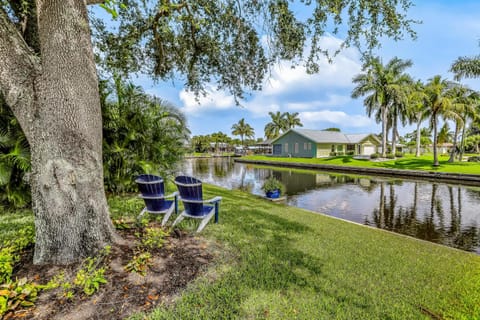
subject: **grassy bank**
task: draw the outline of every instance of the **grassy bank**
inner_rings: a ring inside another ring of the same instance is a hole
[[[218,263],[207,275],[190,286],[180,297],[175,305],[159,309],[149,315],[149,319],[368,319],[471,319],[480,318],[480,257],[476,255],[311,213],[303,210],[271,203],[257,197],[237,191],[228,191],[215,187],[206,187],[209,195],[222,195],[221,224],[209,225],[202,235],[224,248],[218,254]]]
[[[280,157],[258,156],[245,156],[244,159],[255,160],[265,160],[275,162],[292,162],[314,164],[335,165],[342,166],[361,167],[384,168],[392,169],[415,170],[470,174],[480,174],[480,163],[470,162],[460,162],[448,163],[448,156],[439,156],[439,167],[433,167],[433,155],[424,155],[420,157],[415,157],[412,155],[407,155],[401,158],[384,161],[372,161],[369,159],[355,159],[351,156],[341,156],[330,158],[292,158]]]
[[[148,315],[136,315],[134,319],[226,319],[480,319],[480,256],[319,215],[299,209],[269,202],[258,197],[238,191],[230,191],[212,186],[205,186],[207,196],[222,195],[223,199],[221,206],[220,224],[209,224],[201,235],[212,243],[211,248],[216,254],[216,262],[204,275],[181,292],[175,303],[158,309]],[[14,230],[33,223],[33,215],[27,213],[2,214],[3,225],[0,231],[0,240],[14,236]],[[142,206],[142,201],[134,197],[110,200],[112,214],[117,217],[124,215],[136,216]],[[193,231],[195,227],[187,222],[183,226]]]

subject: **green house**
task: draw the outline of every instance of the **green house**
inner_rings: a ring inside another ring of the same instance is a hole
[[[272,154],[275,156],[317,158],[330,156],[333,152],[338,155],[348,154],[368,156],[376,152],[381,143],[378,137],[373,134],[345,134],[340,132],[303,129],[291,129],[272,141]]]

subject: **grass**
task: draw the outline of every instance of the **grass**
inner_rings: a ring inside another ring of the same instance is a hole
[[[422,241],[312,213],[304,210],[273,203],[241,191],[230,191],[218,187],[205,185],[206,197],[219,195],[223,197],[219,224],[209,224],[201,235],[210,241],[216,253],[216,264],[181,293],[174,304],[166,305],[147,315],[135,315],[131,319],[480,319],[480,256]],[[133,196],[109,198],[113,217],[135,216],[142,207],[142,200]],[[3,213],[0,240],[13,236],[14,229],[33,223],[32,213]],[[182,226],[193,231],[194,225],[182,222]]]
[[[214,186],[206,186],[207,196],[223,195],[219,225],[208,225],[201,235],[223,248],[218,253],[217,264],[183,292],[175,304],[157,309],[146,317],[149,319],[476,319],[480,318],[480,256],[371,228],[365,227],[298,209],[268,202],[258,197],[238,191],[228,191]],[[132,319],[143,319],[146,315],[138,315]]]
[[[412,155],[407,155],[401,158],[378,162],[371,161],[368,159],[355,159],[351,156],[341,156],[329,158],[289,158],[281,157],[259,156],[247,156],[242,158],[249,160],[263,160],[275,162],[289,162],[315,164],[334,165],[343,166],[362,167],[385,168],[393,169],[416,170],[429,171],[444,172],[468,174],[480,174],[480,163],[470,162],[460,162],[448,163],[448,156],[439,156],[439,167],[433,167],[433,156],[427,154],[419,157],[415,157]]]

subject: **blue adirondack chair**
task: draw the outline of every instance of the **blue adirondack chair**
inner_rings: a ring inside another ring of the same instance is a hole
[[[164,214],[161,225],[164,226],[167,222],[173,212],[177,213],[178,209],[178,192],[175,192],[169,195],[165,195],[164,182],[162,178],[158,176],[149,174],[142,174],[137,177],[135,181],[136,182],[141,193],[139,197],[143,199],[145,203],[145,207],[136,219],[140,219],[145,213],[156,214],[154,215]],[[164,200],[167,198],[173,198],[173,200]]]
[[[222,197],[218,196],[207,200],[203,200],[202,187],[202,182],[195,178],[187,176],[177,176],[174,181],[179,191],[180,199],[184,205],[184,211],[177,217],[172,226],[173,226],[181,221],[185,218],[201,219],[202,220],[197,230],[199,232],[201,232],[215,214],[215,223],[218,223],[219,205]],[[212,204],[210,205],[204,205],[206,204]]]

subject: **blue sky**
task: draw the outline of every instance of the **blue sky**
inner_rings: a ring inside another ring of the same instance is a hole
[[[351,99],[350,94],[353,88],[351,81],[352,77],[361,72],[360,54],[353,48],[344,51],[330,64],[324,61],[319,74],[307,75],[302,67],[292,69],[287,62],[273,67],[271,76],[266,80],[262,92],[252,92],[247,101],[243,101],[241,107],[235,105],[233,97],[226,92],[215,90],[215,84],[207,85],[208,96],[200,99],[200,104],[194,99],[194,94],[184,90],[181,83],[164,82],[155,84],[144,76],[131,78],[147,92],[172,102],[187,116],[189,127],[193,135],[206,134],[221,131],[231,136],[231,127],[242,118],[254,128],[256,137],[264,137],[264,125],[270,121],[269,111],[298,112],[305,129],[323,129],[336,126],[346,133],[380,133],[381,126],[366,116],[362,99]],[[376,52],[385,63],[395,56],[413,61],[413,66],[406,71],[415,78],[425,81],[437,74],[452,80],[453,76],[448,71],[452,62],[460,56],[472,56],[480,53],[480,20],[478,16],[480,9],[480,1],[442,0],[413,0],[416,4],[409,12],[409,17],[424,22],[414,27],[418,36],[416,40],[407,39],[400,42],[386,40]],[[329,35],[323,38],[323,43],[326,48],[334,48],[340,44],[342,39]],[[480,79],[461,81],[473,89],[480,90]],[[401,134],[413,131],[412,127],[400,128]]]

